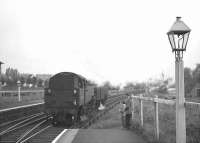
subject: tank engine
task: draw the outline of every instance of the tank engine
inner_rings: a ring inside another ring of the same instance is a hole
[[[89,84],[87,80],[83,77],[77,74],[69,72],[62,72],[57,74],[50,78],[48,87],[46,88],[45,89],[45,94],[44,98],[45,104],[45,112],[48,114],[52,115],[53,119],[53,123],[64,123],[68,125],[70,125],[76,122],[80,121],[81,117],[92,111],[89,110],[95,110],[100,105],[100,101],[101,103],[105,103],[108,94],[108,90],[104,88]]]

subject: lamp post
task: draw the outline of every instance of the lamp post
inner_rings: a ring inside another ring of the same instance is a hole
[[[176,90],[176,143],[186,143],[186,130],[185,111],[185,106],[184,87],[184,73],[183,56],[183,52],[186,51],[186,48],[190,32],[191,31],[189,27],[182,21],[181,22],[181,17],[177,17],[176,20],[167,34],[172,48],[172,52],[176,53],[175,54],[175,70]]]
[[[18,100],[20,103],[21,99],[20,91],[21,87],[21,83],[18,79],[17,83],[18,89]]]

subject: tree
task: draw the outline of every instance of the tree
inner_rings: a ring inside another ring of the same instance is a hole
[[[97,82],[96,84],[95,81],[91,80],[87,80],[87,82],[89,85],[93,85],[97,86]]]
[[[134,84],[131,82],[130,82],[126,83],[126,85],[124,87],[124,89],[127,89],[134,88]]]
[[[36,85],[37,81],[37,78],[34,76],[33,75],[31,82],[33,85]]]
[[[7,78],[5,74],[1,74],[0,79],[2,85],[5,85],[3,84],[7,83]]]
[[[139,82],[134,84],[135,83],[128,82],[124,87],[124,89],[129,89],[140,90],[144,90],[146,88],[146,84],[142,82],[140,84]]]
[[[44,85],[46,87],[48,87],[49,83],[49,80],[45,80]]]
[[[192,70],[191,69],[186,67],[185,69],[184,67],[184,81],[185,95],[191,94],[190,93],[192,89],[195,84],[194,79],[193,81]]]
[[[16,84],[20,77],[20,75],[17,69],[14,69],[9,67],[9,68],[6,69],[6,73],[5,74],[7,78],[7,84],[11,86],[16,85]]]
[[[37,87],[38,86],[39,87],[43,87],[43,80],[42,79],[38,79]]]
[[[109,81],[107,81],[103,83],[103,87],[104,87],[110,90],[114,88],[113,87]]]
[[[26,80],[24,76],[20,75],[20,81],[22,85],[26,82]]]
[[[114,87],[116,90],[120,90],[120,85],[118,85]]]
[[[28,84],[32,84],[32,76],[34,75],[30,74],[29,74],[26,80],[27,85]]]
[[[197,64],[195,69],[194,69],[192,73],[193,79],[195,83],[196,85],[196,83],[200,83],[200,64]]]

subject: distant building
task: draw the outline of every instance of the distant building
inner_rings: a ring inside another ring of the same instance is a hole
[[[48,74],[36,74],[36,78],[41,79],[44,81],[49,79],[52,75]]]
[[[197,83],[193,88],[191,92],[191,96],[194,97],[200,97],[200,83]]]

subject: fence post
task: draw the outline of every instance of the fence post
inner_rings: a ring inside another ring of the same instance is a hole
[[[19,103],[21,100],[21,96],[20,91],[21,87],[21,83],[18,79],[17,83],[18,89],[18,99]]]
[[[159,121],[158,108],[158,97],[156,94],[154,101],[154,107],[155,113],[154,111],[155,114],[155,118],[154,116],[155,122],[155,135],[157,140],[159,140]]]
[[[140,94],[140,121],[142,128],[143,126],[143,107],[142,94]]]
[[[134,100],[133,95],[134,97],[133,93],[131,97],[132,105],[132,120],[134,120]]]

